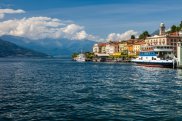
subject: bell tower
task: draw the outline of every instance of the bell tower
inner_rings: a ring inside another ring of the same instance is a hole
[[[166,24],[162,23],[160,25],[159,35],[165,35],[165,25]]]

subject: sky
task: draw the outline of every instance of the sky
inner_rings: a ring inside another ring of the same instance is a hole
[[[0,35],[8,34],[10,35],[21,36],[29,38],[36,40],[47,38],[59,38],[76,39],[80,40],[84,39],[103,40],[107,40],[109,39],[114,40],[123,39],[127,39],[133,34],[137,36],[143,31],[147,30],[151,33],[158,29],[161,22],[165,23],[166,27],[168,28],[174,24],[178,25],[182,20],[181,16],[182,6],[182,0],[0,0]]]

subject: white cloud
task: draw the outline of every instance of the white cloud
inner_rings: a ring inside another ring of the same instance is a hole
[[[69,24],[62,21],[58,19],[46,17],[30,17],[32,18],[28,18],[9,20],[1,22],[0,23],[0,35],[10,35],[23,37],[28,38],[32,40],[37,40],[49,38],[54,39],[64,38],[74,40],[83,40],[85,39],[92,40],[96,38],[92,35],[87,34],[85,30],[84,31],[84,27],[76,24]]]
[[[33,41],[50,38],[51,39],[59,39],[63,38],[71,40],[94,40],[100,42],[100,41],[104,41],[105,39],[89,34],[86,32],[84,27],[73,23],[74,22],[66,22],[56,18],[45,17],[39,16],[41,17],[34,17],[18,19],[7,20],[0,22],[0,36],[5,35],[9,35],[23,37],[27,38]],[[132,34],[133,35],[137,35],[138,33],[132,29],[121,34],[117,33],[113,33],[109,34],[106,40],[118,41],[122,40],[126,40],[130,38]],[[0,19],[4,18],[5,14],[12,14],[25,13],[25,11],[20,9],[15,10],[13,9],[0,9]],[[59,42],[58,44],[61,46],[61,45]]]
[[[16,14],[25,13],[25,11],[20,9],[15,10],[13,9],[0,9],[0,19],[3,19],[6,13],[7,14]]]
[[[139,33],[133,30],[128,30],[130,31],[127,31],[123,33],[119,34],[120,33],[112,33],[108,35],[107,40],[110,41],[118,41],[127,40],[131,38],[131,35],[133,35],[137,36],[138,34]]]

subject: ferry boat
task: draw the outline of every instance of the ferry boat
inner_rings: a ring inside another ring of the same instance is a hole
[[[74,59],[78,62],[85,62],[86,60],[86,59],[85,55],[81,53],[82,54],[80,54]]]
[[[137,63],[138,65],[142,65],[150,67],[163,67],[174,68],[176,63],[174,58],[175,58],[174,54],[173,53],[173,47],[168,45],[164,45],[166,46],[149,46],[145,48],[143,48],[141,52],[140,52],[138,57],[136,59],[132,59],[131,62]]]

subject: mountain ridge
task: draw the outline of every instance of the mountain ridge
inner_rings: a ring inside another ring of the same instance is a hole
[[[59,39],[53,39],[35,40],[31,40],[26,38],[14,36],[6,35],[0,37],[1,38],[8,41],[23,47],[36,51],[40,52],[45,53],[52,56],[70,56],[73,54],[71,53],[79,52],[84,51],[82,52],[87,52],[92,50],[92,46],[96,43],[95,41],[87,40],[77,40]]]
[[[0,57],[48,57],[48,55],[40,52],[36,52],[36,51],[25,48],[17,45],[13,43],[7,41],[0,38]]]

